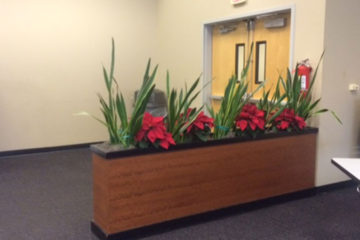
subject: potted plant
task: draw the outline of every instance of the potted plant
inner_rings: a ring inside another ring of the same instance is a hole
[[[215,112],[212,108],[208,107],[211,117],[205,115],[202,108],[196,109],[190,105],[199,94],[196,90],[199,79],[188,89],[170,90],[170,77],[167,73],[167,90],[168,114],[163,117],[156,117],[146,112],[146,104],[153,90],[157,66],[150,74],[150,60],[132,112],[129,118],[124,99],[118,89],[114,77],[115,49],[113,40],[111,68],[109,72],[103,69],[104,77],[108,92],[108,98],[99,97],[105,121],[97,119],[108,128],[111,142],[90,146],[93,153],[93,194],[94,212],[92,225],[94,231],[106,239],[118,233],[192,215],[311,188],[314,188],[316,141],[317,128],[305,128],[305,120],[313,114],[318,101],[311,101],[311,88],[305,97],[298,89],[299,85],[297,73],[293,75],[289,74],[286,80],[280,78],[274,95],[270,99],[268,91],[256,105],[248,103],[253,93],[248,94],[245,79],[249,63],[243,71],[240,82],[236,76],[230,77],[219,112]],[[279,94],[281,85],[285,90],[285,94]],[[315,72],[312,85],[316,76]],[[287,100],[285,105],[282,100]]]

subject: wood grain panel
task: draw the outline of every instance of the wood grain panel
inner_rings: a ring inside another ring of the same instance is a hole
[[[115,233],[182,217],[284,194],[314,187],[315,155],[316,134],[304,135],[246,142],[215,146],[130,157],[107,160],[93,153],[94,180],[94,221],[108,234]]]
[[[110,232],[109,223],[109,187],[107,173],[109,168],[110,162],[103,159],[95,154],[93,154],[93,216],[95,220],[96,218],[96,222],[102,228],[104,232]]]

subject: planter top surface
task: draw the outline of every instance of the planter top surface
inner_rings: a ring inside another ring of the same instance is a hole
[[[148,148],[142,149],[134,147],[130,147],[126,148],[120,145],[113,145],[106,142],[98,144],[91,145],[90,147],[91,151],[97,154],[106,159],[110,160],[116,158],[126,157],[133,156],[156,153],[165,152],[169,152],[173,151],[189,149],[202,147],[206,147],[220,145],[235,143],[249,141],[256,141],[260,140],[277,138],[294,136],[308,134],[315,134],[318,132],[318,128],[313,128],[309,127],[300,132],[287,132],[269,133],[261,135],[255,138],[247,137],[230,137],[221,139],[211,140],[204,142],[200,142],[184,143],[173,146],[168,150],[153,148]]]

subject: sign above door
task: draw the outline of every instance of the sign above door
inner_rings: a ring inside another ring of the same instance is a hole
[[[234,5],[235,5],[246,2],[248,0],[230,0],[231,4]]]

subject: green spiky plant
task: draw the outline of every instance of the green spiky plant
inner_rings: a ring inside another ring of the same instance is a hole
[[[200,91],[195,91],[200,81],[200,77],[198,77],[188,90],[185,84],[185,90],[181,89],[178,95],[178,90],[172,89],[170,92],[170,76],[168,71],[167,73],[166,81],[166,85],[167,103],[168,113],[165,118],[166,125],[167,127],[167,131],[171,133],[173,138],[177,142],[182,142],[185,130],[189,127],[190,124],[194,121],[201,111],[203,107],[200,107],[197,111],[194,107],[188,115],[188,110],[193,102],[199,95]]]
[[[285,94],[281,94],[280,91],[280,78],[279,76],[273,95],[270,97],[271,90],[265,91],[264,90],[263,95],[261,99],[256,104],[258,108],[264,111],[265,115],[264,117],[265,121],[265,127],[268,128],[274,120],[274,119],[280,115],[282,111],[286,108],[286,105],[282,103],[286,96]]]
[[[337,121],[342,124],[341,120],[338,117],[334,112],[328,109],[324,108],[319,110],[315,107],[317,107],[321,99],[319,98],[315,100],[312,99],[312,92],[318,71],[319,66],[324,55],[324,52],[323,52],[318,63],[310,82],[309,89],[305,92],[301,90],[301,77],[298,72],[298,63],[296,66],[294,75],[293,76],[288,68],[287,71],[287,78],[285,79],[280,75],[280,80],[285,92],[286,108],[293,109],[295,114],[303,118],[305,121],[317,114],[326,112],[330,111]]]
[[[122,94],[118,89],[118,85],[114,77],[115,53],[115,48],[114,39],[112,39],[112,49],[110,71],[108,72],[103,66],[103,73],[108,95],[108,99],[106,102],[105,98],[98,94],[101,106],[101,111],[103,114],[105,121],[95,118],[107,127],[109,134],[111,144],[121,144],[126,147],[135,143],[134,138],[141,127],[144,111],[145,113],[146,106],[155,86],[154,81],[157,70],[157,65],[150,75],[150,70],[151,60],[149,59],[141,86],[136,99],[134,108],[130,118],[128,118],[125,101]]]
[[[207,107],[210,114],[214,120],[215,127],[213,135],[214,139],[222,138],[228,135],[230,131],[234,126],[236,117],[238,116],[241,111],[243,107],[252,97],[259,89],[263,87],[263,83],[258,86],[255,91],[251,93],[247,93],[248,88],[248,84],[246,80],[247,74],[249,69],[251,57],[253,49],[253,45],[252,43],[249,56],[247,60],[245,68],[242,71],[240,80],[238,80],[238,76],[234,75],[230,78],[225,91],[223,99],[222,99],[219,111],[216,114],[212,107]]]

